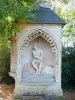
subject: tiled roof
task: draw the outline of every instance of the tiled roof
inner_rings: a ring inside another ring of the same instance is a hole
[[[37,23],[41,24],[39,23],[44,24],[60,24],[65,25],[67,23],[59,17],[56,13],[49,8],[48,7],[40,6],[41,7],[37,10],[35,10],[31,13],[35,14],[35,18],[33,19],[33,23],[36,23],[39,24]]]

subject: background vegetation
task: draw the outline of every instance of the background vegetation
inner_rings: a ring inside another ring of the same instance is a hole
[[[38,5],[43,1],[41,0],[0,0],[0,80],[3,82],[8,83],[6,84],[13,83],[14,83],[14,80],[8,76],[8,73],[10,69],[10,53],[11,45],[9,41],[8,42],[8,38],[15,37],[17,32],[19,31],[16,25],[18,23],[24,23],[28,22],[28,23],[32,21],[30,19],[33,17],[35,17],[35,15],[31,14],[31,10],[39,8],[38,7]],[[65,90],[65,88],[67,89],[75,87],[75,10],[71,8],[66,9],[63,11],[62,12],[62,7],[57,7],[55,11],[56,11],[57,14],[67,22],[67,24],[63,29],[63,38],[62,43],[63,47],[62,52],[62,85]],[[62,3],[64,2],[65,5],[67,5],[69,0],[57,0]],[[49,1],[48,3],[50,3]],[[51,7],[51,4],[50,5]]]
[[[63,10],[63,7],[58,7],[57,9],[57,13],[61,18],[65,20],[67,24],[65,26],[63,29],[63,33],[62,44],[63,45],[62,52],[62,85],[64,89],[74,89],[75,85],[75,78],[74,80],[75,74],[75,9],[74,9],[70,7],[68,9],[67,2],[68,4],[69,0],[61,0],[59,1],[63,1],[67,7]]]
[[[75,77],[74,79],[75,75],[75,47],[66,47],[68,48],[63,47],[62,54],[62,85],[64,89],[74,89],[75,87]]]

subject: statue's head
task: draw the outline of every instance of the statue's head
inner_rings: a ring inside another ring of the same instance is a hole
[[[34,45],[33,49],[36,50],[39,48],[38,44],[34,44]]]

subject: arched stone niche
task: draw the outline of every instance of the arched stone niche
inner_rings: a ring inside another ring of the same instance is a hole
[[[32,64],[31,66],[33,58],[33,57],[32,53],[34,45],[37,44],[38,44],[39,48],[41,48],[43,52],[43,67],[45,67],[41,70],[44,70],[40,72],[40,73],[44,72],[43,73],[48,75],[49,77],[50,75],[55,79],[56,83],[59,79],[59,73],[60,73],[59,71],[60,67],[59,60],[60,56],[59,55],[59,48],[55,39],[52,35],[48,33],[41,29],[38,29],[36,30],[30,34],[27,35],[29,36],[24,37],[24,41],[23,39],[21,46],[19,47],[18,54],[18,59],[17,74],[17,78],[18,82],[20,82],[23,76],[23,79],[27,77],[27,73],[29,77],[29,74],[28,73],[32,74],[31,73],[37,74],[36,73],[36,71],[34,70]],[[26,71],[26,66],[27,68],[31,69],[29,70],[27,69]],[[30,68],[28,67],[32,67],[33,68]]]

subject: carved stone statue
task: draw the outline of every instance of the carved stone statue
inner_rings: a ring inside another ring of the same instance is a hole
[[[36,71],[37,72],[41,72],[43,61],[42,63],[43,59],[43,53],[42,49],[35,44],[33,50],[33,57],[32,64]]]

